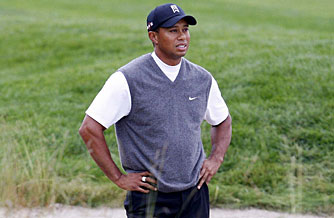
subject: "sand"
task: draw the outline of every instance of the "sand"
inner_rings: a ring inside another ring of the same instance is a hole
[[[18,209],[0,208],[0,218],[126,218],[125,212],[123,208],[87,208],[75,206],[69,206],[57,204],[46,208],[32,208],[28,209],[26,208]],[[296,214],[282,213],[270,211],[256,209],[238,210],[232,210],[216,208],[212,208],[210,212],[211,214],[210,218],[321,218],[325,216],[308,215],[302,214]]]

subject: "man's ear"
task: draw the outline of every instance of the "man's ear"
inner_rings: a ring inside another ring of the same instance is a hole
[[[157,44],[158,44],[158,39],[157,35],[158,33],[154,31],[150,31],[149,33],[148,31],[148,35],[150,39],[154,45]]]

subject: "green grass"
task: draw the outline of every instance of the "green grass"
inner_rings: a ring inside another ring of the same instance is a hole
[[[209,70],[216,78],[233,117],[233,138],[224,163],[210,184],[211,205],[233,208],[255,207],[292,212],[334,214],[334,165],[332,160],[334,155],[334,3],[330,0],[282,0],[278,1],[240,0],[189,1],[175,1],[198,19],[198,25],[191,28],[192,43],[187,58]],[[121,206],[125,193],[107,179],[92,160],[77,132],[87,108],[110,74],[135,57],[153,50],[147,37],[145,20],[150,9],[164,1],[128,1],[124,2],[105,0],[95,2],[83,0],[66,1],[62,0],[56,1],[37,0],[29,1],[5,0],[0,2],[0,177],[0,206],[42,206],[57,202],[67,204],[93,206],[103,205]],[[118,153],[113,127],[106,134],[113,157],[119,165]],[[209,124],[203,123],[203,139],[206,151],[210,150]]]

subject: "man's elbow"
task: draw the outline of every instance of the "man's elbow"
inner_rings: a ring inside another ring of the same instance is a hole
[[[88,125],[84,122],[83,122],[79,129],[79,131],[78,131],[80,136],[81,136],[83,139],[86,134],[87,136],[88,129]]]
[[[232,124],[232,118],[230,114],[229,114],[225,121],[226,121],[229,126],[233,125]]]
[[[84,135],[84,130],[82,125],[81,125],[78,132],[81,137],[82,137],[83,133]]]

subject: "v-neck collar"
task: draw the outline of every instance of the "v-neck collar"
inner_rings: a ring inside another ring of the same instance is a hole
[[[163,72],[154,59],[150,53],[150,62],[154,70],[155,68],[157,69],[153,71],[155,71],[161,75],[165,80],[168,80],[169,84],[175,84],[180,80],[183,75],[183,71],[184,71],[183,69],[184,61],[182,57],[181,61],[181,65],[177,76],[174,81],[170,80],[167,75]]]

